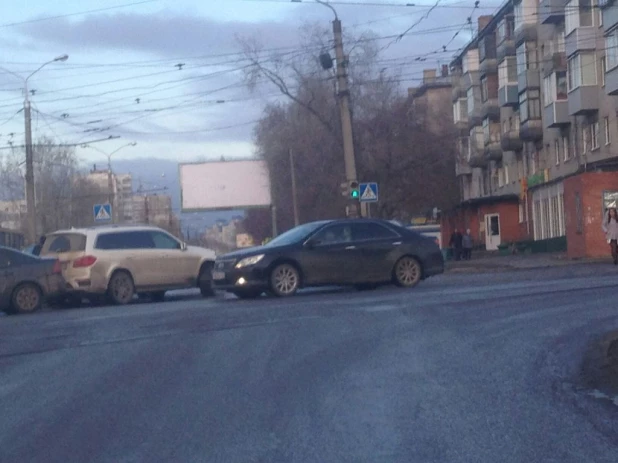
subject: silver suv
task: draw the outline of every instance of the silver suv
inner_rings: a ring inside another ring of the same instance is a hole
[[[166,291],[171,290],[198,287],[205,298],[214,294],[211,274],[216,252],[211,250],[187,245],[160,228],[148,226],[130,226],[112,225],[99,227],[58,231],[47,236],[40,256],[56,257],[60,260],[63,276],[72,290],[73,295],[80,298],[84,296],[91,300],[96,300],[98,296],[106,295],[113,304],[125,304],[130,303],[136,293],[146,295],[156,300],[163,300]]]

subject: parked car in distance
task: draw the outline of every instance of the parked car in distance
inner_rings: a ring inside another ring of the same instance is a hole
[[[130,303],[136,294],[144,295],[160,301],[168,290],[198,287],[204,297],[213,296],[211,275],[216,253],[212,250],[187,245],[162,229],[151,226],[108,225],[100,227],[64,230],[47,235],[41,255],[57,257],[61,261],[62,272],[71,290],[72,297],[84,297],[94,301],[105,295],[111,303],[120,305]]]
[[[241,298],[257,297],[266,291],[278,296],[292,296],[299,288],[329,285],[353,285],[360,289],[372,288],[379,285],[392,283],[404,287],[414,287],[419,281],[444,271],[444,263],[441,251],[433,239],[387,221],[370,219],[344,219],[340,220],[311,222],[294,228],[277,237],[263,246],[245,249],[219,256],[214,264],[213,279],[215,288],[231,292]]]
[[[45,300],[56,297],[66,291],[66,283],[62,275],[60,262],[56,259],[40,258],[26,254],[17,250],[4,247],[0,247],[0,310],[10,314],[19,313],[32,313],[41,308]]]

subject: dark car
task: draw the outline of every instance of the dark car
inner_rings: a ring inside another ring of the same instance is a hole
[[[352,285],[362,289],[392,283],[404,287],[413,287],[421,280],[443,272],[444,268],[442,253],[433,239],[386,221],[369,219],[344,219],[308,223],[289,230],[263,246],[241,250],[217,257],[213,271],[213,281],[215,288],[231,292],[241,298],[257,297],[266,291],[277,296],[292,296],[299,288],[315,286],[338,285]]]
[[[17,250],[0,247],[0,310],[9,313],[30,313],[39,309],[45,300],[57,297],[65,291],[65,282],[62,276],[60,262],[55,259],[46,259],[26,254]]]

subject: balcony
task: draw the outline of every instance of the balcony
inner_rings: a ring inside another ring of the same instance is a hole
[[[540,75],[538,70],[530,69],[518,75],[518,91],[522,91],[526,89],[535,89],[540,88]]]
[[[487,160],[494,161],[502,161],[501,131],[501,127],[499,123],[489,124],[489,133],[485,137],[485,145],[484,150],[485,156]]]
[[[458,161],[455,166],[455,173],[457,177],[462,176],[471,175],[472,173],[472,169],[467,161]]]
[[[591,50],[596,50],[596,40],[597,26],[586,26],[584,27],[579,27],[566,36],[565,41],[566,56],[568,57],[580,51]]]
[[[572,116],[589,114],[598,111],[599,107],[599,86],[581,86],[568,93],[568,114]]]
[[[547,76],[554,72],[567,70],[567,60],[565,52],[556,51],[556,52],[545,53],[543,56],[543,61],[544,65],[543,72],[543,77]]]
[[[605,76],[605,90],[608,95],[618,95],[618,67],[614,67],[614,68],[608,71]]]
[[[471,150],[470,153],[470,157],[468,163],[471,168],[485,167],[489,163],[484,155],[484,144],[482,138],[475,140],[475,137],[470,137],[470,146]]]
[[[498,89],[498,102],[500,107],[509,106],[516,106],[519,104],[518,93],[518,84],[508,84]]]
[[[538,119],[530,119],[520,124],[520,137],[522,141],[535,141],[543,139],[543,125],[542,120]]]
[[[524,22],[517,25],[514,32],[515,40],[515,45],[520,44],[523,42],[532,42],[537,40],[537,26],[536,21],[532,21],[528,22]]]
[[[519,127],[511,128],[506,131],[502,132],[501,139],[501,146],[502,150],[506,152],[521,151],[523,147],[523,142],[520,137]]]
[[[456,130],[462,134],[466,134],[469,130],[468,125],[468,119],[467,117],[455,121],[454,123]]]
[[[490,98],[482,103],[481,116],[482,119],[487,118],[491,118],[489,119],[495,120],[500,118],[500,106],[497,98]]]
[[[500,63],[506,56],[515,56],[516,52],[515,41],[510,37],[503,40],[497,47],[497,59]]]
[[[559,23],[563,21],[565,16],[565,7],[569,0],[541,0],[539,4],[538,12],[539,16],[539,22],[542,24],[555,24]]]
[[[474,86],[480,85],[480,76],[479,71],[470,71],[462,75],[461,79],[462,85],[461,83],[461,88],[465,91]]]
[[[602,22],[604,30],[608,31],[614,28],[618,23],[618,9],[613,2],[607,5],[606,7],[602,7]]]
[[[461,98],[466,98],[466,89],[463,88],[463,80],[461,75],[451,75],[452,95],[452,102],[454,102]]]
[[[559,128],[570,124],[570,118],[568,108],[568,100],[560,100],[552,102],[552,103],[544,108],[543,119],[545,128]]]

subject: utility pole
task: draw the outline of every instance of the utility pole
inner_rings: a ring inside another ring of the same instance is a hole
[[[31,122],[31,107],[29,99],[29,92],[26,80],[24,90],[25,94],[24,107],[25,124],[26,166],[25,183],[26,181],[26,201],[28,224],[28,237],[31,243],[36,242],[37,235],[36,224],[36,207],[35,192],[34,169],[32,139]]]
[[[290,166],[291,174],[292,196],[293,207],[294,223],[295,227],[299,225],[299,219],[297,195],[296,180],[294,158],[293,149],[290,148],[289,151]]]
[[[333,11],[335,18],[332,23],[333,25],[336,65],[337,95],[339,103],[341,122],[346,180],[348,184],[358,181],[355,160],[352,124],[352,119],[350,103],[350,96],[347,70],[348,62],[344,52],[341,21],[339,19],[336,11],[329,3],[322,0],[315,1],[327,7]],[[359,201],[349,197],[346,211],[346,215],[351,218],[359,217]]]
[[[37,241],[36,218],[36,208],[33,152],[32,141],[31,118],[31,107],[29,97],[28,80],[35,74],[48,65],[55,62],[63,62],[68,59],[68,55],[64,54],[44,63],[29,75],[25,78],[18,74],[7,69],[0,67],[1,70],[10,74],[24,81],[24,104],[23,108],[25,125],[26,169],[25,179],[26,183],[26,194],[28,238],[32,244]]]
[[[111,163],[111,154],[108,157],[108,163],[107,167],[108,173],[108,202],[111,208],[111,220],[113,225],[115,222],[114,218],[116,214],[116,205],[112,203],[114,198],[113,183],[113,179]]]

